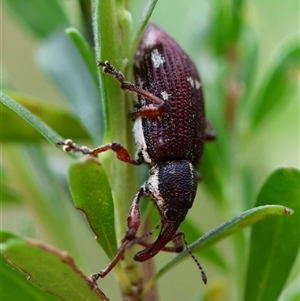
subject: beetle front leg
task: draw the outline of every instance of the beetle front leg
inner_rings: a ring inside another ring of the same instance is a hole
[[[135,197],[132,203],[130,210],[128,214],[127,223],[128,228],[123,240],[124,241],[131,241],[135,239],[136,238],[136,234],[139,228],[141,222],[139,205],[140,201],[140,199],[144,194],[144,188],[142,187],[138,192]]]
[[[68,139],[63,142],[58,142],[57,145],[63,146],[63,150],[66,152],[81,152],[82,154],[86,154],[96,158],[99,154],[108,150],[111,150],[115,152],[118,159],[121,161],[132,164],[137,165],[141,163],[139,160],[133,160],[130,155],[128,151],[118,142],[114,142],[91,149],[85,146],[80,146],[76,144],[75,144],[72,140]]]
[[[118,250],[117,254],[107,267],[103,270],[98,273],[93,274],[90,276],[92,281],[92,286],[94,287],[98,285],[96,283],[99,278],[104,278],[117,264],[123,257],[124,254],[130,241],[126,240],[128,241],[124,241]]]
[[[144,192],[143,186],[138,192],[135,197],[134,199],[128,215],[127,223],[128,225],[128,229],[122,241],[122,244],[118,250],[118,252],[115,257],[107,267],[103,270],[98,273],[94,274],[91,275],[92,282],[93,286],[96,286],[96,283],[99,278],[104,278],[117,264],[122,258],[127,248],[131,246],[130,242],[135,238],[140,225],[140,215],[139,204],[141,196],[143,196]]]

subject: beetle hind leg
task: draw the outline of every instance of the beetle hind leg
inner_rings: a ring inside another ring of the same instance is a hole
[[[206,123],[205,140],[208,141],[214,141],[216,138],[216,132],[212,124],[209,119],[206,118],[205,123]]]

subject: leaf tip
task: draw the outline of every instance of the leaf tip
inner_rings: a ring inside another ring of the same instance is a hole
[[[284,214],[287,215],[292,215],[294,212],[295,211],[287,207],[284,207]]]

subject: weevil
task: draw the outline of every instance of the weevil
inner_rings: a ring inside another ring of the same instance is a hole
[[[116,256],[106,269],[91,276],[94,283],[108,274],[123,256],[126,249],[134,243],[139,243],[147,248],[135,254],[134,259],[141,262],[150,259],[162,250],[179,252],[183,250],[182,235],[185,241],[184,233],[179,231],[179,227],[185,218],[194,201],[196,194],[199,176],[195,169],[199,164],[203,151],[205,140],[214,140],[215,132],[205,115],[202,85],[196,67],[189,57],[171,37],[154,24],[148,24],[142,36],[134,58],[133,72],[136,85],[126,81],[123,74],[119,72],[107,61],[99,63],[105,73],[110,74],[116,78],[121,84],[121,89],[137,93],[138,101],[134,111],[129,114],[134,121],[133,132],[137,150],[135,159],[132,159],[127,149],[118,142],[114,142],[92,149],[78,146],[70,140],[58,143],[63,146],[65,151],[76,151],[96,157],[99,153],[109,150],[114,151],[118,159],[124,162],[136,165],[146,162],[150,167],[150,177],[140,188],[135,196],[129,211],[127,222],[128,228],[118,252]],[[139,205],[141,197],[150,197],[159,211],[161,228],[157,239],[152,243],[148,243],[141,237],[136,237],[141,221]],[[202,279],[206,284],[207,278],[198,261],[192,255],[202,273]],[[174,246],[165,246],[172,241]]]

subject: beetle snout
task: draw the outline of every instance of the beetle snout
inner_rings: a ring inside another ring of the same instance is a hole
[[[176,235],[180,223],[168,222],[163,226],[163,227],[161,232],[155,242],[151,245],[145,249],[139,252],[134,256],[134,260],[141,262],[145,261],[151,258],[156,255],[159,251],[163,249],[167,243],[171,241]],[[176,246],[173,251],[178,252],[182,251],[182,248],[176,248]]]

